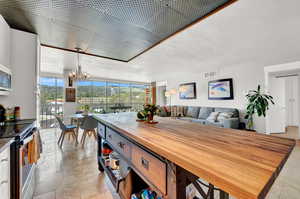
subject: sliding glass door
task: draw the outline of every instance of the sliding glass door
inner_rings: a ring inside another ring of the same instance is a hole
[[[53,127],[54,125],[55,119],[54,114],[61,115],[63,114],[63,104],[64,100],[63,95],[64,83],[63,79],[50,77],[41,77],[39,87],[40,85],[40,121],[42,128],[46,128]]]

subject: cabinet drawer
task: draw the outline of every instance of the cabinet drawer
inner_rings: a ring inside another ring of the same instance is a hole
[[[98,123],[98,131],[99,135],[103,138],[105,138],[105,133],[106,127],[100,123]]]
[[[138,147],[134,145],[132,147],[132,162],[133,164],[145,178],[147,178],[152,184],[156,186],[156,188],[160,190],[163,194],[166,194],[166,164],[162,161],[152,155],[139,147]]]
[[[130,160],[131,158],[131,143],[126,139],[113,130],[109,128],[107,128],[106,131],[106,140],[121,154]]]

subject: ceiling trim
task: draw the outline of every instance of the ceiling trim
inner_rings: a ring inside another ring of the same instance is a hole
[[[129,62],[143,54],[165,41],[169,39],[177,34],[198,23],[210,16],[218,12],[234,3],[238,1],[239,0],[231,0],[226,3],[218,7],[214,10],[199,18],[195,20],[191,23],[187,25],[175,32],[151,46],[140,53],[129,59],[127,62]]]

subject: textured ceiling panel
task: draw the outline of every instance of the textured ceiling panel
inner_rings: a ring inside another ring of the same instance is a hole
[[[130,60],[153,46],[164,39],[221,6],[233,0],[0,0],[0,13],[7,21],[11,27],[39,34],[40,38],[42,44],[65,49],[74,50],[74,48],[79,46],[87,53],[114,59],[124,61]]]

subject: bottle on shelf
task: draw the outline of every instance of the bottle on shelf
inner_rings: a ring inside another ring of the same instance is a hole
[[[14,109],[14,120],[16,121],[20,120],[20,107],[18,106],[17,105]]]

